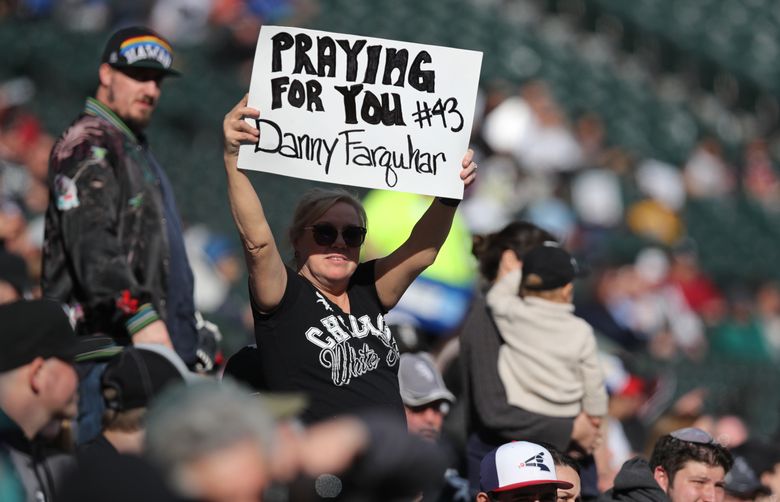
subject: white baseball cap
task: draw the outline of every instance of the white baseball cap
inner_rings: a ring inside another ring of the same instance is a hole
[[[573,487],[571,483],[557,479],[556,469],[550,452],[546,448],[524,440],[505,444],[487,454],[481,461],[480,474],[480,487],[483,492],[503,492],[530,486],[552,485],[566,489]]]

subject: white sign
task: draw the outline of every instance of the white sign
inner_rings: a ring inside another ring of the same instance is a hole
[[[287,27],[263,26],[258,41],[249,93],[249,106],[259,109],[262,116],[255,124],[262,131],[258,144],[241,146],[238,163],[241,168],[325,182],[433,195],[460,199],[463,195],[463,183],[459,176],[462,158],[468,148],[482,57],[480,52]]]

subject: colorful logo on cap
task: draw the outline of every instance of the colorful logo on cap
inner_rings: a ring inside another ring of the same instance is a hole
[[[153,60],[158,62],[165,68],[169,68],[172,63],[172,48],[163,40],[158,37],[151,35],[146,35],[126,39],[120,46],[120,55],[126,59],[127,64],[131,65],[138,61],[145,60]]]
[[[496,467],[500,484],[503,486],[530,481],[555,480],[554,470],[551,469],[552,461],[551,456],[546,450],[542,450],[540,446],[525,442],[517,442],[498,450],[496,457]],[[527,460],[522,461],[523,457]]]
[[[571,483],[557,479],[555,468],[551,455],[548,450],[539,445],[524,440],[505,444],[490,452],[483,458],[480,468],[480,485],[483,492],[493,492],[510,491],[529,486],[548,485],[554,485],[564,488],[571,488]]]
[[[550,468],[544,464],[544,455],[541,451],[537,454],[529,458],[523,463],[518,467],[536,467],[543,471],[550,472]]]

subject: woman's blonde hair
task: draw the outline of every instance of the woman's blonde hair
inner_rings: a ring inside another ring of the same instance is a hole
[[[334,205],[342,202],[351,206],[356,210],[362,226],[367,227],[367,216],[362,204],[356,195],[340,188],[327,189],[315,188],[306,192],[299,201],[295,210],[288,234],[291,246],[295,247],[295,242],[303,235],[305,228],[313,223]]]

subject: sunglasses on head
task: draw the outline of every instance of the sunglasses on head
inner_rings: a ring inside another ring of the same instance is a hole
[[[332,246],[338,238],[340,233],[345,244],[351,248],[360,247],[364,242],[367,231],[365,227],[353,225],[348,225],[339,230],[336,226],[330,223],[318,223],[304,228],[313,230],[313,236],[316,243],[321,246]]]

